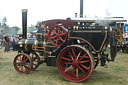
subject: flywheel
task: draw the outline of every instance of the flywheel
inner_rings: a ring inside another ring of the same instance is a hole
[[[115,27],[111,28],[114,30],[115,30],[115,37],[119,43],[120,42],[122,41],[122,34],[119,28]]]
[[[53,26],[49,31],[49,38],[48,38],[52,45],[56,46],[60,46],[64,44],[65,43],[67,38],[67,34],[66,30],[63,26],[57,25]]]

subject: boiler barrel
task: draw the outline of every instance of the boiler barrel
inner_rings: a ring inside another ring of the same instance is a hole
[[[16,45],[17,49],[20,51],[32,51],[32,45],[34,44],[35,38],[30,38],[28,39],[21,39]]]

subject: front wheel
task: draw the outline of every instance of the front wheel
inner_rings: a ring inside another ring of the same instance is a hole
[[[31,71],[32,67],[32,60],[29,55],[25,54],[18,54],[14,59],[13,64],[16,71],[20,73],[29,73]]]
[[[94,68],[94,59],[90,52],[89,51],[83,47],[78,45],[70,45],[72,46],[65,47],[59,54],[57,60],[57,67],[60,74],[63,78],[71,82],[80,82],[84,80],[89,77],[89,76],[93,70]]]
[[[34,70],[38,68],[39,64],[40,57],[39,57],[37,53],[33,52],[32,53],[31,51],[30,56],[32,59],[32,63],[33,67],[32,65],[32,70]]]

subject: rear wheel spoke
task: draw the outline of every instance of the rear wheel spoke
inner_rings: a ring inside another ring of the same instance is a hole
[[[83,63],[90,62],[90,60],[86,60],[84,61],[80,61],[80,63]]]
[[[62,59],[70,61],[71,61],[73,60],[63,57],[62,58]]]
[[[86,73],[79,65],[78,67],[85,75]]]
[[[79,53],[80,54],[78,54],[76,59],[78,60],[82,51],[81,49]]]
[[[78,66],[76,69],[76,76],[78,79]]]
[[[73,60],[73,56],[71,54],[69,50],[68,52],[69,54],[72,60]]]
[[[73,75],[75,67],[73,67],[72,71],[72,75]]]
[[[82,64],[79,64],[87,70],[89,70],[89,68]]]
[[[66,64],[73,64],[70,62],[65,62],[67,63],[63,63]]]
[[[72,47],[71,49],[72,51],[75,58],[76,58],[75,52],[74,51]]]
[[[66,68],[64,72],[67,72],[72,66],[73,65],[69,66],[67,69]]]
[[[79,60],[79,61],[83,59],[87,54],[85,53]]]

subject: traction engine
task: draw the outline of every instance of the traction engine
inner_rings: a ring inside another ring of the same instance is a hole
[[[107,67],[106,62],[107,61],[114,61],[117,52],[116,48],[116,44],[117,40],[115,37],[115,31],[111,27],[107,27],[98,25],[89,25],[85,23],[81,25],[82,24],[76,24],[71,20],[65,20],[59,19],[43,21],[37,26],[38,30],[36,34],[36,38],[28,38],[26,37],[27,33],[26,31],[27,23],[27,10],[23,8],[22,13],[23,34],[23,36],[22,37],[16,45],[18,50],[18,55],[15,57],[13,62],[15,70],[20,73],[28,73],[32,70],[33,70],[37,69],[40,64],[45,63],[49,66],[57,66],[58,70],[58,71],[63,78],[69,81],[74,82],[80,82],[88,78],[94,69],[98,66],[99,62],[101,62],[101,66]],[[110,45],[110,58],[105,52],[108,45],[109,43]]]

